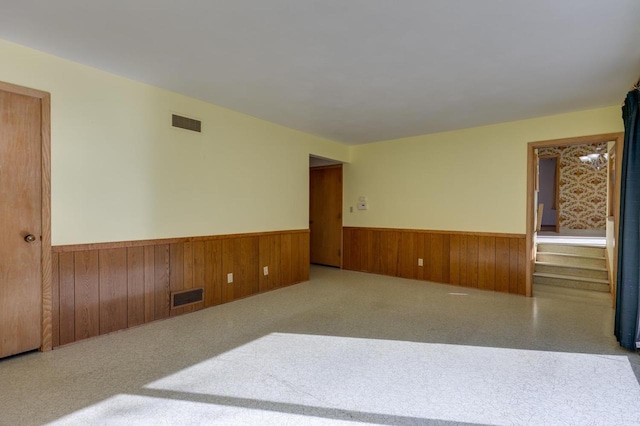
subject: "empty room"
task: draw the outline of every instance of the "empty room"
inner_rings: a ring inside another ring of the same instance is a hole
[[[0,425],[300,424],[479,425],[523,424],[640,425],[640,149],[640,3],[631,0],[587,1],[304,0],[116,1],[0,1]]]

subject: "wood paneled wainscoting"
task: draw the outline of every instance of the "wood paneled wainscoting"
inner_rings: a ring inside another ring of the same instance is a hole
[[[295,230],[261,233],[110,243],[88,244],[69,246],[54,246],[52,250],[53,346],[60,346],[91,337],[186,313],[309,280],[309,230]],[[197,287],[204,288],[204,301],[183,307],[171,309],[171,293]],[[233,274],[233,283],[227,283],[228,274]],[[269,274],[264,274],[266,266]]]
[[[524,295],[526,291],[526,253],[525,235],[397,229],[345,227],[343,231],[344,247],[343,269],[409,278]],[[421,258],[423,266],[418,266]]]

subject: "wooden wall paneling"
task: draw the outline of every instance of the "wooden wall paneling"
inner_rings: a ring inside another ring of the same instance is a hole
[[[310,266],[310,233],[297,233],[293,234],[297,239],[297,250],[298,256],[297,263],[294,263],[297,267],[295,279],[295,284],[309,280]]]
[[[293,284],[293,279],[292,250],[292,234],[282,234],[280,243],[281,257],[280,255],[281,263],[281,268],[280,272],[281,284],[283,286],[287,286]]]
[[[374,273],[378,274],[382,274],[382,256],[381,251],[383,250],[382,235],[382,231],[378,230],[371,230],[368,237],[369,239],[367,246],[368,267],[368,271]]]
[[[385,256],[382,263],[384,270],[384,275],[397,276],[397,268],[398,264],[399,248],[400,232],[396,231],[386,231],[383,239],[386,249],[384,252]]]
[[[506,238],[495,238],[495,291],[504,292],[509,292],[510,266],[510,239]]]
[[[343,248],[342,265],[342,269],[349,270],[353,270],[352,265],[353,261],[351,255],[351,242],[353,231],[351,228],[343,228]]]
[[[460,285],[460,263],[461,241],[462,236],[458,235],[450,235],[450,283],[454,285]]]
[[[75,276],[74,253],[59,253],[59,296],[60,300],[59,313],[59,340],[61,346],[75,341]]]
[[[52,253],[51,260],[52,258],[52,278],[51,282],[52,302],[52,347],[56,347],[60,345],[60,322],[59,318],[60,306],[60,295],[59,291],[60,287],[59,262],[59,253]]]
[[[278,235],[259,236],[259,290],[260,292],[272,290],[283,286],[280,275],[281,266],[280,262],[281,252],[281,247],[280,242],[282,238]],[[268,267],[268,275],[264,275],[264,268]]]
[[[345,243],[345,251],[348,251],[350,259],[350,265],[344,269],[350,269],[356,271],[362,271],[362,256],[364,244],[363,238],[365,231],[361,229],[350,229],[351,236],[347,247]]]
[[[444,280],[443,272],[444,266],[444,234],[431,234],[431,249],[430,264],[431,276],[429,280],[442,283]]]
[[[207,292],[205,284],[205,241],[197,241],[193,243],[193,283],[192,288],[204,287],[203,302],[192,305],[191,306],[193,310],[198,310],[205,307],[206,294]]]
[[[99,317],[100,329],[100,334],[107,333],[127,328],[128,319],[127,300],[127,248],[113,249],[99,250],[99,281],[100,313]]]
[[[300,264],[304,261],[304,253],[301,251],[303,247],[304,241],[302,241],[299,234],[291,234],[291,284],[295,284],[304,281],[304,271]]]
[[[180,291],[184,289],[184,243],[177,243],[173,244],[170,244],[169,250],[170,254],[169,268],[170,276],[169,280],[170,282],[170,292]],[[170,316],[175,316],[184,313],[185,309],[185,307],[170,309]]]
[[[258,258],[259,246],[257,237],[250,237],[246,238],[236,238],[223,241],[223,280],[222,295],[223,302],[226,302],[245,297],[258,292],[258,287],[259,283],[258,272],[259,259]],[[233,283],[227,283],[227,274],[233,273]],[[291,269],[295,272],[295,268]]]
[[[185,242],[183,245],[183,289],[191,289],[196,287],[195,282],[195,276],[194,255],[193,242]],[[202,308],[202,304],[198,303],[193,305],[185,306],[183,309],[184,312],[192,312],[196,310]]]
[[[426,272],[425,264],[426,266],[425,249],[425,233],[416,233],[415,238],[415,248],[416,266],[419,259],[423,259],[423,266],[417,266],[416,269],[416,274],[415,278],[421,280],[426,280],[425,275],[426,277],[425,270]]]
[[[154,285],[155,319],[162,319],[170,316],[170,269],[170,244],[161,244],[155,246],[154,251],[155,258],[154,263]]]
[[[151,322],[155,320],[155,250],[154,246],[143,246],[144,254],[144,317],[145,323]]]
[[[527,258],[526,239],[518,239],[518,294],[527,295],[527,280],[528,274],[527,267],[528,265]]]
[[[462,286],[468,286],[468,235],[459,235],[460,252],[459,253],[459,284]]]
[[[479,240],[478,275],[478,288],[488,290],[494,290],[495,286],[495,237],[481,236]]]
[[[373,231],[369,229],[360,229],[359,237],[361,250],[360,251],[360,271],[367,272],[372,272],[372,247]]]
[[[429,233],[424,233],[424,239],[423,256],[424,254],[423,263],[423,279],[428,281],[432,281],[434,276],[433,271],[433,267],[432,263],[433,259],[432,253],[433,249],[432,244],[432,240],[433,234]]]
[[[145,323],[145,256],[144,247],[131,247],[127,249],[127,287],[128,291],[127,302],[127,314],[128,327],[136,326]]]
[[[443,254],[442,275],[443,283],[450,283],[450,234],[443,234]]]
[[[417,257],[415,253],[416,251],[416,232],[400,232],[399,236],[397,262],[397,276],[405,278],[417,278]]]
[[[233,289],[239,292],[234,292],[235,298],[240,298],[259,293],[259,237],[240,238],[240,251],[239,256],[235,256],[236,268],[240,270],[240,285]]]
[[[519,239],[514,238],[510,238],[509,241],[509,293],[518,294],[518,262],[519,258],[518,254],[519,246]]]
[[[99,260],[97,251],[93,250],[89,251],[74,252],[75,294],[75,341],[76,341],[96,336],[100,334],[100,300],[99,277]]]
[[[467,284],[469,287],[478,288],[479,250],[479,237],[474,235],[468,235],[467,238]]]
[[[204,273],[205,303],[206,307],[217,305],[222,303],[222,287],[223,279],[226,279],[226,274],[223,278],[222,261],[222,240],[209,240],[204,243],[205,269]]]

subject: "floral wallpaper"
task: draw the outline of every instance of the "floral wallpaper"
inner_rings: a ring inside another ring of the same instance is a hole
[[[602,148],[602,152],[607,152],[607,143],[589,145],[577,145],[562,147],[543,148],[539,150],[539,156],[558,156],[560,161],[559,186],[559,198],[558,215],[560,228],[575,229],[606,230],[607,172],[606,167],[598,171],[587,164],[581,163],[579,156],[593,153],[598,147]]]

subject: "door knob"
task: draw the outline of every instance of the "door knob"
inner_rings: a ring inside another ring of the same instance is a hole
[[[25,236],[24,239],[27,243],[31,243],[35,241],[36,241],[36,237],[32,234],[29,234]]]

